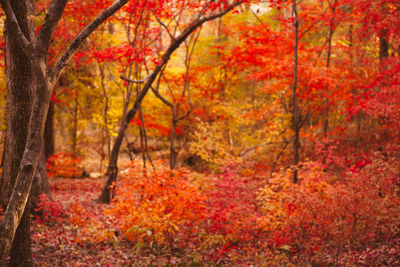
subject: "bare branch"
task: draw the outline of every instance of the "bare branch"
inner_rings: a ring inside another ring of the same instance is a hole
[[[15,37],[15,41],[17,44],[21,44],[21,49],[24,53],[25,55],[29,54],[31,49],[33,48],[32,45],[31,41],[27,39],[27,38],[22,31],[16,17],[14,12],[10,4],[9,0],[0,0],[1,5],[6,15],[7,21],[8,26],[9,26],[13,33],[11,36]]]
[[[172,109],[174,107],[173,103],[169,101],[164,97],[160,94],[159,90],[161,81],[161,79],[164,75],[163,74],[167,65],[164,65],[163,69],[161,71],[157,81],[156,89],[152,86],[151,85],[151,89],[156,96],[157,97],[166,105],[170,107]],[[148,69],[146,65],[146,70],[148,73]],[[167,84],[169,87],[168,83],[167,81]]]
[[[146,129],[143,114],[141,106],[139,111],[141,123],[143,133],[144,141],[144,147],[145,151],[143,151],[147,156],[154,170],[155,167],[150,155],[148,147],[148,140],[147,133]]]
[[[130,14],[128,24],[127,33],[127,37],[128,43],[132,44],[133,43],[130,38],[130,28],[132,23],[132,19],[135,12],[138,6],[139,0],[137,0],[135,4],[134,8]]]
[[[126,77],[122,75],[120,77],[121,79],[130,83],[137,83],[135,84],[141,83],[145,83],[146,81],[147,80],[148,80],[153,73],[148,74],[145,78],[144,78],[141,80],[133,80]]]
[[[164,104],[170,106],[168,107],[173,108],[174,105],[160,94],[158,90],[156,90],[152,87],[151,86],[152,91]]]
[[[108,66],[105,62],[104,64],[108,71],[111,76],[111,77],[113,81],[118,87],[122,92],[123,90],[123,89],[121,85],[116,79],[112,71],[109,66],[109,64]]]
[[[186,113],[175,119],[175,122],[177,122],[181,120],[182,120],[188,116],[189,116],[192,111],[194,107],[193,103],[191,101],[189,104],[190,108]]]
[[[63,70],[66,66],[73,55],[83,41],[95,30],[108,18],[121,8],[125,4],[130,0],[116,0],[110,7],[106,9],[95,19],[90,23],[78,34],[64,53],[58,61],[53,71],[53,74],[50,82],[54,83],[58,78]],[[5,0],[0,0],[3,1]]]
[[[153,12],[153,14],[158,23],[164,28],[172,40],[176,40],[175,39],[174,35],[170,32],[167,26],[168,25],[166,25],[159,19],[157,15]]]

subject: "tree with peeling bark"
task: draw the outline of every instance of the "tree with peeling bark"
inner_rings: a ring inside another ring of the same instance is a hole
[[[9,188],[13,188],[9,197],[5,211],[0,224],[0,266],[6,266],[10,254],[10,266],[32,266],[29,232],[29,212],[26,208],[33,180],[41,154],[43,133],[52,91],[58,79],[76,50],[85,39],[109,17],[126,4],[129,0],[117,0],[81,31],[75,38],[59,59],[53,68],[47,64],[47,55],[53,34],[67,4],[67,0],[54,0],[49,4],[45,18],[37,34],[34,20],[35,4],[33,0],[18,1],[0,0],[1,6],[6,16],[5,25],[6,55],[7,111],[7,137],[14,135],[15,139],[6,141],[10,149],[7,154],[14,160],[4,162],[11,165]],[[2,200],[6,197],[2,195]]]
[[[123,117],[117,136],[114,141],[108,166],[106,173],[106,178],[101,195],[97,200],[100,203],[110,203],[111,197],[111,191],[110,187],[116,182],[118,171],[118,160],[120,148],[127,129],[130,122],[135,116],[140,109],[142,101],[148,92],[152,87],[157,78],[163,71],[169,61],[170,57],[189,36],[206,22],[214,20],[223,16],[231,11],[236,7],[244,3],[246,1],[235,1],[231,4],[227,4],[226,1],[204,1],[206,2],[201,2],[196,6],[191,6],[192,9],[196,8],[200,11],[192,16],[194,17],[191,21],[177,36],[173,36],[171,32],[168,31],[168,35],[172,36],[170,43],[161,58],[159,62],[145,79],[141,81],[134,81],[144,84],[136,98],[132,108],[127,111],[126,116]],[[181,7],[187,9],[187,6]],[[172,20],[176,19],[174,16]]]

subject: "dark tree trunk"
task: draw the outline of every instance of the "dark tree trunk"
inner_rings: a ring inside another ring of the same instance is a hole
[[[77,140],[78,122],[78,92],[77,92],[75,97],[74,116],[72,138],[72,149],[73,157],[76,158],[77,156]]]
[[[44,145],[45,159],[47,160],[50,156],[54,154],[54,148],[55,144],[54,139],[54,123],[55,105],[53,101],[51,101],[49,106],[44,133]]]
[[[9,254],[13,257],[10,262],[14,266],[32,266],[29,238],[29,219],[27,206],[32,185],[41,154],[44,150],[42,145],[43,133],[52,91],[56,82],[65,66],[79,46],[101,23],[125,4],[129,0],[118,0],[105,10],[77,36],[58,61],[54,69],[50,69],[46,64],[47,49],[51,42],[51,38],[68,0],[59,0],[51,1],[44,21],[35,38],[35,9],[33,0],[18,1],[0,0],[1,6],[6,16],[5,24],[7,103],[7,144],[4,162],[3,174],[0,184],[0,200],[3,205],[7,202],[7,207],[0,221],[0,266],[6,266]]]
[[[389,43],[387,39],[387,30],[383,30],[381,31],[381,35],[379,38],[379,56],[381,60],[389,57]]]
[[[5,24],[6,58],[7,104],[7,116],[6,143],[4,159],[4,165],[0,189],[2,206],[7,206],[10,197],[17,177],[27,138],[27,129],[29,122],[31,107],[31,102],[33,91],[31,79],[33,71],[30,59],[19,49],[18,45],[14,44],[8,34],[13,34],[13,29],[7,19]],[[14,240],[11,249],[11,266],[32,266],[31,250],[30,243],[30,211],[26,209],[21,219],[21,221],[16,231]],[[34,32],[34,21],[30,18],[34,16],[33,1],[12,1],[11,5],[26,37],[32,40]]]
[[[51,198],[50,189],[50,185],[47,173],[46,163],[46,159],[44,150],[42,150],[42,151],[39,158],[38,166],[36,170],[35,177],[33,181],[30,195],[31,209],[31,213],[36,213],[35,210],[37,206],[40,201],[40,195],[45,194],[46,194],[49,199],[53,199]]]
[[[175,116],[173,116],[172,121],[171,133],[170,142],[170,169],[175,169],[177,165],[177,161],[178,153],[176,146],[176,137],[177,121],[175,120]]]
[[[100,203],[104,203],[108,204],[111,200],[111,191],[110,186],[117,181],[118,167],[118,163],[119,153],[123,138],[125,136],[125,132],[128,126],[127,119],[123,118],[118,134],[114,142],[109,161],[108,167],[106,173],[106,180],[104,184],[103,189],[100,196],[96,201]]]
[[[335,0],[332,7],[331,8],[332,13],[332,17],[330,21],[329,33],[328,38],[328,49],[327,54],[326,67],[329,68],[330,66],[331,57],[332,51],[332,41],[335,28],[335,18],[336,12],[337,0]],[[326,87],[326,91],[327,95],[326,102],[326,106],[324,128],[323,127],[324,138],[325,136],[326,138],[329,127],[330,104],[329,100],[330,96],[329,88],[327,85]]]
[[[10,259],[10,266],[15,267],[28,267],[33,266],[32,259],[31,249],[30,226],[30,206],[29,200],[24,212],[19,225],[16,232],[14,240],[12,245]]]
[[[298,171],[297,166],[299,162],[300,158],[299,153],[300,142],[299,138],[300,130],[300,113],[297,100],[297,90],[298,68],[298,55],[299,33],[299,26],[296,0],[293,0],[294,27],[295,38],[294,57],[294,75],[293,79],[292,98],[293,110],[292,115],[292,119],[294,134],[294,140],[293,144],[294,154],[294,158],[293,165],[294,163],[293,176],[293,182],[296,183],[298,182]]]

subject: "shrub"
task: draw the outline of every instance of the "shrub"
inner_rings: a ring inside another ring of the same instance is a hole
[[[74,158],[72,154],[68,153],[60,152],[56,154],[49,157],[46,166],[49,177],[59,177],[63,178],[80,177],[82,176],[82,170],[78,166],[81,161],[79,158]]]
[[[281,172],[264,188],[259,197],[264,210],[264,217],[259,226],[270,233],[269,244],[272,248],[296,252],[295,260],[306,262],[310,261],[339,264],[344,254],[350,251],[362,249],[377,243],[388,242],[397,236],[400,219],[400,198],[397,191],[398,176],[396,174],[396,169],[385,160],[376,157],[373,161],[365,160],[357,162],[346,171],[345,177],[338,180],[333,180],[318,163],[311,162],[304,164],[304,169],[300,173],[301,181],[297,184],[291,184],[291,172]]]
[[[127,238],[135,242],[150,243],[154,242],[160,245],[171,245],[173,241],[175,245],[179,245],[179,238],[185,236],[189,239],[198,231],[198,223],[203,220],[205,211],[204,196],[197,186],[188,178],[190,172],[186,169],[170,170],[163,166],[159,166],[160,170],[143,170],[142,168],[132,164],[129,174],[126,178],[121,178],[118,185],[112,208],[105,211],[107,215],[111,215],[119,220],[121,229]]]
[[[73,241],[77,243],[88,243],[95,244],[106,241],[115,241],[115,231],[112,226],[111,222],[102,220],[96,213],[92,211],[93,207],[84,207],[82,204],[78,203],[70,206],[70,210],[69,219],[70,223],[76,234],[76,235]]]
[[[256,230],[257,220],[260,214],[258,210],[256,198],[256,192],[251,182],[252,177],[243,177],[239,175],[235,164],[231,164],[220,174],[216,176],[213,186],[207,196],[208,232],[221,235],[230,241],[247,241],[251,239],[256,235]]]
[[[65,213],[62,206],[58,203],[50,200],[46,194],[42,194],[38,197],[40,197],[40,201],[35,209],[35,212],[37,212],[37,221],[44,224],[51,225],[58,223],[62,223],[64,221]]]

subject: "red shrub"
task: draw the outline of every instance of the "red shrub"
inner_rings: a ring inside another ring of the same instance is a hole
[[[82,176],[82,170],[78,166],[81,161],[79,158],[75,158],[69,153],[60,152],[48,158],[47,164],[46,166],[49,177],[67,178],[80,177]]]
[[[38,207],[34,210],[40,215],[37,216],[37,220],[39,223],[48,224],[53,225],[51,224],[61,223],[64,221],[65,213],[62,206],[58,203],[50,200],[46,194],[41,194],[40,197],[40,201],[37,206]]]
[[[291,173],[282,173],[272,180],[260,195],[265,214],[262,224],[263,229],[271,233],[269,244],[274,248],[278,248],[284,245],[295,251],[297,259],[304,262],[315,261],[320,261],[338,264],[349,251],[365,248],[370,245],[385,242],[391,242],[398,234],[398,226],[400,222],[400,198],[398,192],[398,177],[396,173],[396,168],[384,160],[376,158],[372,161],[366,161],[358,162],[347,170],[345,177],[339,180],[333,179],[325,172],[321,166],[315,163],[304,164],[304,170],[299,175],[302,179],[299,184],[290,184]]]

